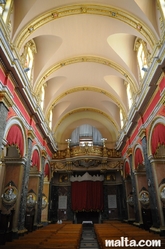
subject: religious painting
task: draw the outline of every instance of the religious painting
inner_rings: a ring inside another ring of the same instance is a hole
[[[59,177],[59,182],[61,183],[68,182],[69,178],[68,180],[68,174],[64,173],[62,174],[60,174]]]
[[[45,209],[47,207],[48,201],[46,196],[44,195],[46,194],[42,194],[42,209]]]
[[[15,186],[10,183],[9,184],[6,188],[5,187],[4,194],[3,193],[2,198],[3,204],[12,206],[16,202],[17,196],[18,191],[17,190]]]
[[[161,185],[159,192],[160,190],[160,196],[161,200],[163,203],[164,205],[165,203],[165,184]]]
[[[143,207],[145,207],[149,205],[149,195],[148,191],[144,191],[144,190],[140,192],[139,196],[139,200],[141,203]]]
[[[116,181],[116,177],[115,174],[109,173],[111,174],[107,174],[106,177],[106,181]]]
[[[36,203],[36,196],[33,192],[29,192],[27,196],[27,199],[26,203],[28,208],[34,208]]]

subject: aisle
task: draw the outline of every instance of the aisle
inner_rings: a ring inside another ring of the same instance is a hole
[[[92,225],[88,226],[90,225],[83,226],[82,234],[80,242],[80,246],[79,249],[91,249],[89,248],[94,249],[99,249],[99,246],[97,241],[96,234],[95,235],[93,224]]]

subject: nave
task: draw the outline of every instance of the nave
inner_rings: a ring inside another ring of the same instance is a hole
[[[147,231],[130,224],[118,221],[105,221],[105,223],[99,224],[76,224],[68,223],[56,224],[52,224],[48,225],[30,233],[25,234],[16,239],[1,246],[1,249],[12,249],[16,248],[25,249],[50,249],[54,248],[59,249],[104,249],[110,247],[111,249],[118,248],[128,248],[127,244],[118,244],[106,245],[106,240],[121,241],[121,238],[126,238],[130,241],[135,240],[137,244],[139,241],[143,240],[143,243],[147,243],[146,246],[143,246],[144,249],[153,248],[150,243],[153,241],[161,241],[161,246],[158,248],[165,248],[165,237],[155,233]],[[138,246],[133,246],[133,248],[138,248]]]

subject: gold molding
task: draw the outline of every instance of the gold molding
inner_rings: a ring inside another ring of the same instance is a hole
[[[125,116],[126,116],[126,111],[123,106],[115,96],[109,92],[103,89],[97,87],[93,87],[86,86],[82,87],[78,87],[70,89],[66,91],[60,95],[51,103],[46,115],[47,117],[47,115],[50,111],[52,109],[52,105],[54,107],[57,103],[59,101],[66,96],[70,94],[75,93],[81,91],[91,91],[103,94],[105,95],[113,101],[114,101],[115,104],[120,108],[121,108]]]
[[[46,158],[47,157],[47,153],[46,150],[42,150],[41,153],[42,157]]]
[[[73,114],[80,112],[95,112],[104,116],[114,125],[117,131],[118,131],[118,126],[116,122],[114,121],[116,120],[112,120],[112,118],[104,112],[100,110],[93,108],[77,108],[79,109],[74,109],[76,110],[71,111],[62,117],[61,119],[56,126],[54,130],[54,133],[56,133],[56,131],[59,126],[65,119]]]
[[[27,137],[33,141],[35,137],[35,134],[33,130],[31,128],[29,131],[28,129]]]
[[[83,4],[81,5],[70,5],[53,9],[45,13],[42,13],[41,15],[34,19],[20,31],[15,40],[16,48],[17,46],[19,50],[23,44],[30,34],[42,26],[47,23],[55,20],[61,18],[74,15],[82,14],[99,15],[109,17],[123,22],[135,29],[142,35],[145,37],[145,38],[149,43],[151,47],[153,47],[155,42],[156,42],[156,37],[152,31],[141,20],[130,14],[130,13],[114,7],[110,6],[91,4]]]
[[[142,140],[146,135],[146,130],[147,129],[143,128],[139,131],[139,136]]]
[[[65,66],[76,63],[89,62],[97,63],[102,64],[106,66],[108,66],[116,70],[117,71],[126,78],[127,82],[129,82],[131,85],[135,93],[138,90],[136,85],[130,74],[127,71],[117,64],[110,60],[102,57],[90,56],[79,56],[77,57],[69,58],[60,62],[59,62],[47,70],[40,79],[36,84],[34,89],[34,93],[37,95],[40,90],[40,86],[46,81],[49,76],[57,70]]]
[[[133,152],[132,148],[128,148],[127,153],[128,157],[129,156],[133,154]]]
[[[9,95],[6,91],[0,91],[0,102],[2,102],[6,107],[8,109],[13,105],[13,101]]]

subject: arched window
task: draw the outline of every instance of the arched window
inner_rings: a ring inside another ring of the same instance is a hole
[[[164,18],[165,18],[165,0],[159,0],[161,8]]]
[[[53,115],[52,110],[50,110],[49,115],[49,121],[48,119],[49,128],[52,129],[52,121]]]
[[[40,98],[40,104],[42,111],[44,107],[45,90],[45,85],[42,85],[41,89]]]
[[[120,120],[121,130],[123,128],[124,124],[124,119],[122,110],[120,108]]]
[[[133,103],[132,91],[130,83],[126,82],[125,81],[127,96],[129,109],[130,109]]]
[[[13,2],[13,0],[1,0],[0,3],[0,15],[2,15],[3,21],[6,23],[8,23],[12,8]]]
[[[27,74],[28,77],[30,81],[32,80],[33,72],[34,58],[34,54],[37,52],[36,47],[36,46],[33,40],[28,41],[24,47],[24,51],[21,57],[22,57],[22,62],[24,66],[24,70]]]
[[[148,63],[149,51],[148,51],[146,42],[141,39],[138,38],[135,40],[134,49],[137,53],[137,59],[139,70],[140,75],[140,79],[144,79],[143,78],[145,74],[148,70]]]

